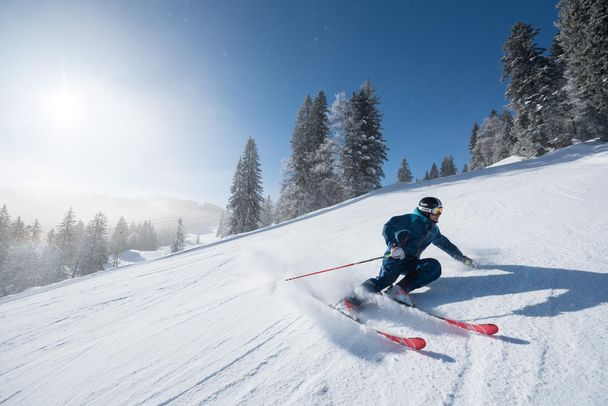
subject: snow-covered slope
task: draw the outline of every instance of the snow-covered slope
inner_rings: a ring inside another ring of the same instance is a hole
[[[475,404],[594,405],[608,404],[608,269],[608,205],[608,144],[581,144],[539,158],[420,184],[388,187],[346,203],[282,225],[164,259],[93,275],[74,282],[4,298],[0,303],[0,403],[13,405],[264,404],[444,404],[471,405]],[[429,345],[422,351],[406,350],[342,317],[322,303],[337,300],[353,286],[377,273],[377,262],[289,282],[284,278],[383,254],[382,226],[389,217],[410,211],[424,195],[439,196],[446,208],[439,224],[444,234],[483,266],[471,271],[432,246],[424,255],[437,257],[443,264],[443,276],[430,287],[414,295],[420,307],[464,320],[496,322],[502,330],[493,338],[467,333],[383,300],[367,311],[370,323],[404,335],[425,336]]]

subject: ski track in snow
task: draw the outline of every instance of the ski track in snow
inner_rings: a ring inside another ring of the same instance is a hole
[[[590,143],[571,147],[535,160],[523,161],[419,184],[391,186],[300,219],[162,259],[100,273],[0,299],[0,405],[71,404],[102,405],[282,404],[339,405],[397,404],[426,405],[554,404],[608,405],[608,285],[607,254],[608,146]],[[429,345],[421,352],[405,349],[326,308],[379,269],[379,261],[286,283],[284,278],[380,255],[385,250],[380,231],[387,218],[409,212],[424,195],[438,195],[447,206],[439,226],[445,235],[481,264],[477,270],[469,270],[432,246],[423,255],[440,259],[444,274],[428,288],[413,293],[419,306],[434,313],[466,321],[495,322],[501,329],[494,338],[471,333],[381,298],[364,313],[370,325],[404,336],[423,336]]]

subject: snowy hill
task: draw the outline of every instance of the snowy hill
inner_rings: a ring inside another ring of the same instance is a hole
[[[590,405],[608,404],[608,274],[608,210],[608,144],[580,144],[534,159],[414,185],[395,185],[292,222],[163,259],[113,271],[104,272],[40,291],[30,291],[0,300],[0,403],[10,405],[267,404],[344,404],[473,405],[477,404]],[[444,275],[430,287],[414,295],[420,307],[463,320],[494,322],[502,329],[495,338],[466,333],[437,320],[382,300],[368,314],[371,323],[399,334],[426,337],[429,346],[421,351],[408,350],[365,330],[328,308],[323,302],[336,301],[353,286],[376,274],[380,263],[376,262],[285,283],[284,278],[381,255],[384,247],[380,229],[389,217],[411,211],[423,195],[438,196],[446,207],[439,225],[443,233],[482,266],[471,271],[432,246],[424,255],[440,259]]]

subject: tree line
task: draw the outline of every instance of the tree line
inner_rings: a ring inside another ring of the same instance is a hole
[[[185,248],[183,222],[178,220],[177,232],[162,230],[160,236],[150,220],[137,223],[133,222],[129,225],[122,216],[113,229],[109,228],[107,218],[104,213],[99,212],[86,224],[77,218],[71,207],[65,214],[61,222],[43,236],[41,227],[37,219],[27,226],[19,216],[13,221],[5,204],[0,210],[0,296],[16,293],[33,286],[42,286],[62,280],[93,273],[111,266],[117,266],[120,255],[127,250],[153,251],[159,249],[159,244],[170,245],[173,253]]]

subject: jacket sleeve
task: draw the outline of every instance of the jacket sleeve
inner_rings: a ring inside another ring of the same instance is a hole
[[[463,254],[450,240],[439,232],[438,233],[436,238],[431,242],[436,246],[458,261],[462,261]]]
[[[392,218],[383,226],[383,236],[387,245],[388,246],[397,245],[402,242],[407,236],[408,232],[404,228],[403,224],[404,220],[403,216],[397,216]]]

